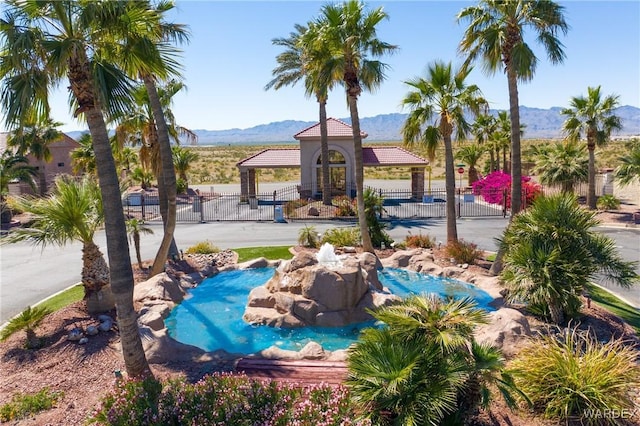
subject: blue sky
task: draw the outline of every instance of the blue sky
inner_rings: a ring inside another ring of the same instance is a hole
[[[283,120],[317,120],[318,110],[315,100],[305,98],[302,86],[265,91],[264,86],[272,78],[271,73],[276,64],[275,57],[282,49],[271,44],[272,38],[288,36],[296,22],[303,24],[316,17],[325,2],[307,1],[178,1],[173,21],[190,25],[191,43],[183,48],[184,76],[188,90],[175,97],[173,109],[179,123],[188,128],[213,130],[248,127]],[[570,27],[568,34],[561,37],[567,57],[564,64],[552,66],[530,34],[525,34],[526,41],[535,48],[539,63],[533,82],[519,84],[520,104],[528,107],[547,108],[555,106],[567,107],[570,97],[586,94],[587,87],[601,85],[604,93],[620,95],[620,105],[640,106],[640,1],[564,1],[566,19]],[[375,94],[364,93],[359,100],[360,117],[404,111],[398,105],[408,89],[402,82],[425,73],[426,64],[437,59],[459,64],[462,60],[457,54],[457,47],[464,30],[464,25],[456,23],[455,16],[462,8],[476,3],[459,1],[387,1],[366,3],[369,8],[383,6],[390,18],[379,25],[379,39],[399,46],[399,52],[383,59],[391,68],[384,83]],[[477,66],[467,81],[479,86],[494,109],[508,109],[507,78],[501,73],[487,77]],[[54,98],[54,119],[66,123],[61,129],[65,131],[81,129],[86,127],[72,121],[67,112],[66,93],[58,93]],[[327,109],[329,116],[346,118],[349,114],[342,88],[330,93]]]

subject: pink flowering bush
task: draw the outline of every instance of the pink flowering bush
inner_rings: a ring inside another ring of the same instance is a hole
[[[253,425],[273,426],[304,425],[324,426],[335,425],[364,425],[351,420],[358,417],[350,403],[347,387],[334,387],[324,384],[307,387],[251,379],[246,376],[226,373],[215,373],[194,384],[179,379],[162,384],[154,380],[137,381],[131,380],[120,381],[114,390],[103,399],[101,406],[96,411],[89,422],[107,425]]]
[[[506,208],[510,208],[511,204],[511,175],[500,171],[496,171],[489,174],[484,178],[473,183],[472,186],[474,194],[480,196],[488,203],[501,205],[506,202]],[[530,176],[522,176],[522,190],[524,194],[524,207],[530,205],[536,197],[542,193],[542,187],[538,184],[532,181]]]

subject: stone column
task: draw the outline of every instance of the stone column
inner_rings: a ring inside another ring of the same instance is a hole
[[[411,167],[411,184],[412,198],[415,200],[422,200],[424,193],[424,174],[425,172],[424,167]]]
[[[241,190],[240,201],[244,203],[248,202],[249,186],[249,181],[248,170],[244,169],[240,169]]]

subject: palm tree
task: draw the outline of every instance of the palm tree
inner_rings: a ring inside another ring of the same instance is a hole
[[[474,85],[467,85],[465,81],[471,70],[462,68],[453,72],[451,64],[436,61],[428,66],[425,78],[417,78],[404,82],[412,89],[401,102],[404,107],[408,107],[410,111],[402,130],[405,143],[410,144],[418,142],[426,145],[428,151],[435,152],[436,147],[440,141],[444,142],[445,152],[445,177],[446,197],[447,241],[458,241],[455,204],[455,175],[452,137],[455,129],[455,135],[458,140],[463,140],[470,129],[465,117],[465,112],[470,111],[477,115],[483,107],[487,105],[478,87]],[[432,124],[426,124],[433,120]]]
[[[31,349],[38,348],[41,343],[36,334],[34,328],[38,326],[51,311],[47,308],[42,306],[38,307],[33,307],[28,306],[20,315],[10,320],[0,333],[0,341],[4,341],[9,337],[19,331],[24,330],[26,334],[26,348]]]
[[[70,155],[73,172],[77,174],[85,174],[96,175],[96,162],[95,153],[93,149],[93,144],[90,133],[85,133],[77,140],[80,146],[71,151]]]
[[[518,81],[526,82],[532,79],[539,60],[524,39],[525,30],[530,30],[547,53],[548,58],[553,64],[562,63],[565,57],[562,44],[557,37],[559,32],[566,34],[568,27],[563,15],[564,8],[551,0],[481,0],[478,5],[465,8],[457,15],[458,21],[469,21],[458,50],[467,55],[466,63],[470,64],[478,59],[482,60],[484,71],[494,75],[498,70],[506,72],[509,94],[511,130],[511,172],[512,176],[511,209],[512,216],[521,211],[522,201],[520,123],[518,91]]]
[[[29,184],[31,188],[35,190],[36,186],[35,179],[38,175],[38,171],[36,167],[29,165],[28,160],[25,156],[15,154],[9,150],[5,150],[0,157],[0,211],[1,223],[8,223],[11,219],[11,210],[6,207],[6,197],[9,192],[9,184],[12,182],[23,182]]]
[[[469,166],[468,177],[468,185],[470,186],[479,179],[477,167],[478,163],[482,158],[487,151],[484,147],[479,144],[470,144],[466,145],[459,149],[455,156],[455,158],[465,163]]]
[[[635,271],[636,262],[626,262],[616,253],[615,242],[608,237],[592,230],[598,223],[593,212],[580,208],[575,194],[561,193],[556,195],[537,197],[530,208],[514,217],[500,240],[500,244],[505,251],[504,266],[501,277],[508,290],[508,299],[526,303],[530,311],[550,317],[555,324],[564,324],[566,316],[575,316],[579,311],[582,291],[586,283],[597,275],[611,280],[622,287],[628,287],[639,278]]]
[[[153,230],[145,225],[144,221],[136,218],[131,218],[126,221],[128,233],[131,239],[134,244],[138,266],[142,270],[143,268],[140,247],[140,234],[153,234]]]
[[[153,173],[147,170],[142,166],[136,166],[133,170],[129,178],[134,182],[138,182],[142,189],[148,189],[151,185],[154,178]]]
[[[348,363],[349,375],[347,382],[355,402],[363,407],[366,416],[376,424],[439,424],[443,419],[458,420],[455,424],[462,424],[461,418],[467,415],[479,404],[486,405],[490,399],[489,385],[496,385],[505,396],[508,404],[512,405],[511,391],[518,392],[511,377],[504,371],[504,360],[497,349],[477,344],[473,336],[475,327],[488,321],[486,312],[476,307],[475,302],[469,299],[445,301],[435,294],[409,297],[396,305],[383,308],[373,313],[374,317],[385,324],[385,328],[365,330],[356,344],[349,349]]]
[[[563,109],[560,113],[568,117],[563,124],[563,130],[567,133],[570,140],[579,141],[581,137],[586,136],[588,153],[589,153],[587,205],[590,210],[596,210],[595,177],[596,172],[595,165],[595,146],[604,146],[608,141],[612,131],[621,129],[622,125],[619,117],[615,115],[613,110],[618,106],[618,95],[601,96],[601,86],[587,88],[587,97],[581,96],[570,98],[570,108]]]
[[[471,133],[475,136],[476,140],[479,145],[488,145],[494,132],[496,131],[497,127],[496,119],[494,116],[487,114],[479,114],[472,125]],[[494,156],[494,149],[489,145],[487,150],[490,155],[489,173],[498,170],[499,166],[496,165],[496,160]]]
[[[47,190],[47,186],[44,162],[51,162],[52,156],[49,147],[50,144],[58,140],[62,137],[62,133],[55,128],[62,124],[55,122],[50,119],[46,119],[41,123],[29,122],[31,123],[24,123],[18,128],[11,132],[7,140],[7,146],[15,148],[17,154],[26,156],[31,154],[38,163],[37,165],[39,177],[39,191],[40,195],[44,195]]]
[[[502,150],[502,171],[508,174],[510,171],[510,166],[507,160],[507,152],[509,152],[511,132],[511,122],[506,111],[499,111],[496,120],[496,127],[490,139],[492,147],[495,150],[497,161],[496,165],[498,170],[500,161],[499,158],[500,153]],[[523,133],[523,125],[521,125],[520,137]]]
[[[554,144],[546,150],[540,150],[535,160],[534,172],[542,184],[549,185],[560,185],[563,192],[573,192],[574,188],[577,183],[586,182],[588,177],[588,159],[586,147],[575,142],[569,141]]]
[[[88,312],[92,314],[111,310],[114,306],[113,296],[109,284],[109,269],[102,253],[94,241],[95,232],[104,224],[103,204],[98,185],[92,177],[86,175],[80,182],[67,175],[60,175],[56,180],[50,196],[39,199],[28,197],[16,197],[11,204],[33,215],[33,223],[30,227],[17,229],[7,236],[7,242],[13,242],[26,240],[43,247],[51,244],[63,246],[72,241],[81,242],[83,255],[82,282],[85,289],[85,298]]]
[[[615,176],[621,184],[628,185],[634,182],[640,183],[640,144],[637,139],[631,145],[627,154],[619,158],[620,164],[615,171]]]
[[[0,98],[6,123],[10,128],[18,125],[32,115],[48,116],[48,89],[67,77],[75,116],[85,119],[92,137],[102,199],[105,206],[105,227],[112,288],[118,313],[118,321],[125,364],[128,374],[133,377],[151,375],[138,332],[137,317],[133,304],[133,276],[118,178],[104,117],[106,113],[111,114],[123,106],[129,86],[128,79],[111,63],[104,60],[104,52],[112,49],[111,38],[107,37],[114,27],[123,22],[137,21],[135,17],[129,19],[125,16],[129,8],[141,2],[79,2],[68,0],[34,2],[5,1],[5,13],[2,22],[1,50],[6,53],[0,72],[1,81]]]
[[[377,39],[376,26],[389,16],[380,8],[366,12],[363,4],[354,0],[350,0],[338,5],[325,5],[321,10],[321,15],[315,23],[318,35],[313,46],[324,46],[328,51],[330,56],[320,71],[320,81],[340,81],[345,86],[350,113],[354,145],[356,190],[359,226],[364,250],[373,254],[374,250],[367,227],[364,200],[364,178],[362,148],[362,140],[357,101],[363,89],[372,91],[380,86],[385,77],[386,64],[372,58],[377,58],[393,53],[398,47]],[[317,47],[313,49],[324,51]]]
[[[316,25],[309,23],[307,27],[295,23],[295,32],[291,32],[288,38],[278,38],[272,39],[272,44],[286,48],[284,52],[280,53],[276,58],[279,65],[272,71],[273,79],[265,86],[265,90],[272,88],[277,90],[285,86],[293,85],[304,78],[305,92],[306,97],[315,96],[319,106],[320,139],[321,143],[322,189],[323,204],[331,206],[331,184],[330,180],[328,138],[326,105],[328,97],[328,93],[336,82],[330,79],[326,81],[320,79],[329,77],[319,72],[329,58],[326,45],[319,45],[314,41],[318,35]]]
[[[183,148],[179,146],[173,146],[172,149],[173,160],[176,173],[178,174],[179,179],[183,180],[188,188],[188,178],[187,173],[190,169],[192,165],[199,157],[197,153],[188,149]]]
[[[175,7],[173,1],[163,1],[153,5],[149,2],[132,2],[131,8],[138,11],[142,9],[144,13],[140,19],[145,25],[135,21],[125,22],[121,29],[122,49],[117,51],[118,63],[134,78],[141,78],[146,89],[157,133],[158,151],[161,167],[157,178],[160,209],[164,225],[164,232],[162,241],[155,258],[150,275],[155,276],[163,271],[167,258],[177,256],[177,248],[174,238],[176,222],[176,207],[177,185],[170,144],[170,132],[163,106],[156,84],[157,80],[180,75],[180,65],[178,61],[178,50],[168,42],[181,43],[188,43],[189,35],[186,25],[165,22],[164,15]]]

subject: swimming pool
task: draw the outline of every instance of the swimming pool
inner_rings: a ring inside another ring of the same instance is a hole
[[[275,268],[260,268],[220,272],[215,276],[205,280],[197,287],[191,290],[185,300],[174,308],[165,322],[170,336],[180,342],[198,347],[206,351],[223,349],[230,353],[250,354],[258,352],[274,345],[286,350],[299,350],[312,340],[321,344],[325,350],[331,351],[346,348],[357,339],[361,330],[366,327],[373,326],[373,322],[361,323],[338,328],[308,327],[293,329],[280,329],[267,326],[256,326],[245,323],[242,318],[247,302],[249,293],[253,288],[264,284],[273,276]],[[488,310],[493,309],[488,305],[493,299],[489,294],[469,284],[401,269],[386,268],[379,272],[380,281],[393,293],[403,297],[411,294],[430,293],[437,293],[444,297],[460,298],[468,295],[476,300],[479,306]]]

